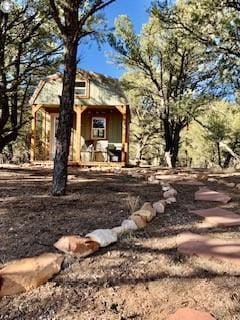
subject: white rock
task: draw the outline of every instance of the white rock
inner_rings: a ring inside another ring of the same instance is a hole
[[[125,231],[135,230],[139,229],[138,228],[136,224],[133,220],[129,219],[126,219],[125,221],[124,219],[121,225],[123,229],[124,227]]]
[[[121,225],[122,226],[115,227],[111,229],[115,234],[116,232],[116,235],[119,235],[125,232],[131,231],[133,230],[137,230],[138,228],[138,227],[134,221],[130,219],[126,219],[125,221],[124,219]]]
[[[208,177],[208,181],[211,182],[217,182],[217,179],[215,178],[210,177],[209,179]]]
[[[105,247],[111,244],[112,243],[117,242],[117,234],[110,229],[97,229],[92,232],[87,234],[86,237],[88,237],[92,239],[94,241],[98,243],[99,243],[100,247]]]
[[[116,227],[115,227],[111,229],[115,234],[116,232],[116,235],[120,235],[120,234],[124,233],[125,229],[124,227],[120,226]]]
[[[166,203],[168,204],[175,203],[177,202],[175,197],[170,197],[166,199]]]
[[[226,183],[226,186],[232,188],[236,187],[235,186],[235,183],[234,182],[233,182]]]
[[[218,182],[216,183],[222,184],[226,184],[226,181],[222,179],[220,179],[216,181]]]
[[[165,206],[162,200],[161,200],[157,202],[156,201],[153,205],[153,209],[154,207],[156,211],[158,213],[164,213],[165,209]]]
[[[166,191],[163,193],[163,197],[166,199],[171,197],[175,197],[177,195],[177,191],[175,189],[171,188],[170,190]]]
[[[240,183],[238,185],[237,183],[235,187],[240,190]]]
[[[172,188],[170,184],[163,182],[160,184],[162,185],[162,189],[163,191],[167,191],[171,189]]]

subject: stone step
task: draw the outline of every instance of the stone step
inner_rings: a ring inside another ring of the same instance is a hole
[[[214,226],[227,226],[225,227],[232,226],[236,226],[240,225],[240,215],[237,214],[231,211],[227,210],[217,207],[214,208],[197,210],[192,210],[188,211],[199,216],[203,217],[205,221],[206,222]]]

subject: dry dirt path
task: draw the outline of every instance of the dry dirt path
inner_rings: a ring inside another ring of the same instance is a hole
[[[125,320],[130,319],[153,320],[163,320],[177,309],[185,306],[212,313],[216,319],[227,320],[240,320],[240,269],[208,258],[191,257],[178,253],[176,246],[176,236],[183,232],[194,232],[224,239],[239,238],[239,227],[206,229],[199,226],[200,218],[188,212],[190,210],[213,207],[212,203],[202,203],[194,201],[194,192],[198,190],[198,186],[172,184],[179,192],[177,203],[167,207],[165,214],[157,216],[145,229],[125,236],[117,243],[85,259],[70,258],[64,262],[64,270],[47,284],[30,292],[13,297],[4,297],[0,302],[0,319],[84,320]],[[84,234],[97,228],[107,228],[119,225],[129,214],[128,198],[140,196],[140,204],[146,201],[157,201],[161,196],[161,186],[149,184],[145,180],[131,178],[123,174],[84,172],[71,168],[69,190],[66,197],[53,198],[48,193],[51,183],[51,172],[47,169],[0,169],[0,264],[14,259],[38,254],[47,251],[54,251],[52,244],[61,236],[67,234]],[[234,200],[223,207],[238,212],[240,200],[240,192],[214,183],[207,183],[208,187],[228,192]],[[226,177],[229,181],[240,182],[240,176]]]

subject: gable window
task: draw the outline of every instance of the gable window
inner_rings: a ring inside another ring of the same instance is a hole
[[[102,117],[93,117],[92,120],[92,139],[106,139],[106,118]]]
[[[83,80],[79,81],[76,81],[75,86],[75,95],[82,97],[87,97],[87,81]]]

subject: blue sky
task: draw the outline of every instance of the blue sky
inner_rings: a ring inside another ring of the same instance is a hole
[[[79,67],[84,69],[93,71],[105,74],[114,77],[118,77],[124,72],[116,66],[108,62],[107,53],[113,50],[106,44],[99,50],[97,45],[94,43],[90,46],[82,46],[79,48],[80,60]],[[109,27],[113,27],[115,18],[119,15],[124,14],[129,16],[133,22],[136,31],[139,32],[141,29],[142,24],[146,23],[148,18],[146,11],[150,4],[152,0],[118,0],[104,10],[109,23]]]

